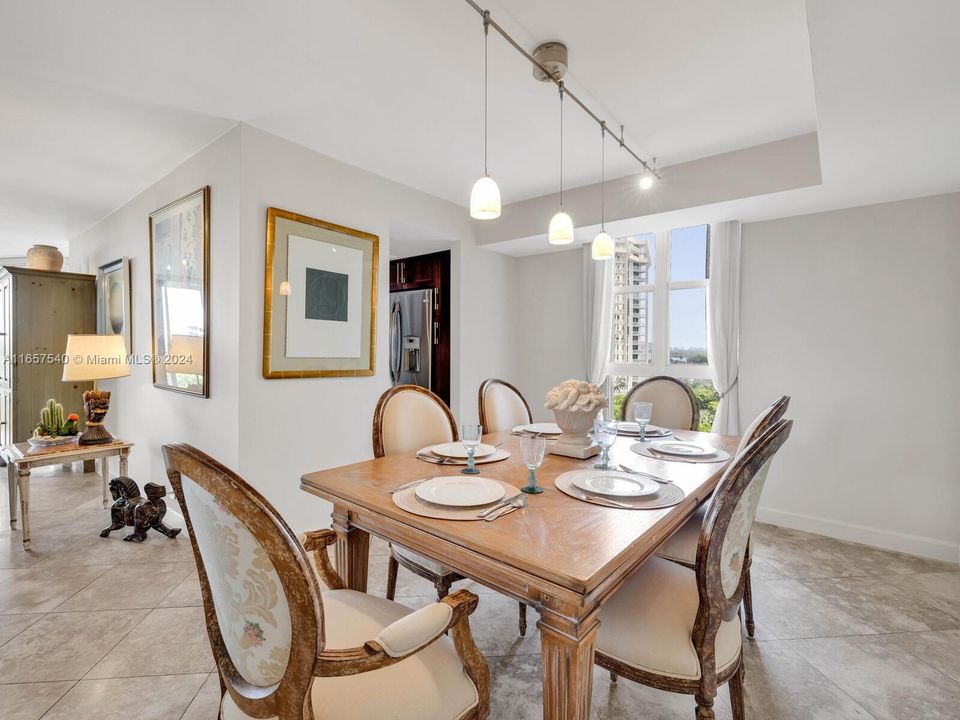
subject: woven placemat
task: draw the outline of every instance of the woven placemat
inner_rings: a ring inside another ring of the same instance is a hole
[[[657,454],[650,451],[647,443],[638,443],[632,444],[630,449],[637,454],[653,459],[668,462],[695,463],[713,463],[722,462],[731,458],[730,454],[721,449],[715,449],[717,453],[708,457],[684,456],[674,456],[663,454]]]
[[[681,502],[685,497],[685,493],[679,486],[672,484],[661,485],[659,492],[656,495],[638,498],[596,496],[599,501],[607,500],[630,505],[630,508],[622,508],[614,507],[610,509],[659,509],[673,506]],[[562,474],[555,479],[554,485],[562,492],[582,502],[590,502],[576,496],[580,492],[591,497],[591,493],[586,493],[572,485],[573,476],[580,471],[571,471]]]
[[[416,495],[416,486],[394,493],[392,497],[394,504],[401,509],[417,515],[438,519],[468,521],[483,520],[476,515],[491,504],[464,508],[456,508],[437,505],[422,501]],[[503,499],[512,498],[520,493],[518,488],[508,483],[497,480],[491,479],[504,487],[505,493]]]
[[[445,462],[434,462],[419,456],[424,455],[432,456],[432,450],[431,452],[432,445],[421,449],[417,453],[417,458],[424,462],[437,465],[456,466],[467,466],[467,459],[447,458]],[[478,465],[502,461],[511,457],[511,453],[501,448],[496,450],[493,454],[480,458],[475,458],[475,464]],[[437,455],[437,460],[443,459]]]

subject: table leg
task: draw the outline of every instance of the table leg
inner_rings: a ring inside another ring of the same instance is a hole
[[[349,525],[349,511],[334,507],[332,528],[338,533],[338,539],[336,545],[336,564],[338,573],[345,582],[348,588],[361,592],[366,592],[367,583],[370,535],[365,531]]]
[[[29,498],[29,488],[30,470],[29,466],[20,466],[18,473],[18,480],[22,529],[22,541],[24,550],[30,550]]]
[[[122,477],[128,477],[128,452],[124,450],[120,452],[119,467],[119,475]]]
[[[7,466],[7,473],[8,495],[10,522],[11,530],[16,528],[18,508],[17,507],[17,495],[18,477],[16,464],[12,461],[8,461]]]
[[[101,464],[102,494],[102,502],[104,507],[108,506],[109,493],[108,495],[109,472],[109,457],[101,457]]]
[[[545,607],[541,611],[541,619],[538,625],[541,631],[541,643],[543,674],[543,720],[589,720],[591,713],[591,701],[594,664],[594,653],[595,639],[599,624],[595,612],[580,621]]]

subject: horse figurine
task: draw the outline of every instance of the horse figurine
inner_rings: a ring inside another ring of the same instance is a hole
[[[152,528],[170,538],[174,538],[181,532],[181,528],[171,529],[162,522],[166,512],[166,505],[164,499],[166,492],[166,486],[148,482],[144,487],[146,498],[142,497],[137,483],[128,477],[119,477],[110,481],[109,488],[115,502],[111,508],[111,525],[100,532],[100,537],[108,537],[112,531],[131,526],[135,529],[122,540],[141,542],[146,538],[147,529]]]

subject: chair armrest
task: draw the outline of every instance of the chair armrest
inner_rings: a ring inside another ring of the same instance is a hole
[[[335,531],[328,529],[309,531],[300,535],[300,540],[305,550],[312,553],[317,574],[326,586],[332,590],[345,589],[346,585],[332,565],[327,548],[337,541],[337,535]]]
[[[402,618],[383,629],[374,640],[366,642],[363,646],[349,649],[323,651],[318,658],[315,674],[320,677],[343,676],[376,670],[396,663],[416,653],[442,637],[449,629],[453,629],[458,650],[457,635],[466,632],[472,645],[468,617],[479,603],[477,596],[465,590],[460,590],[447,597],[441,602],[430,605]],[[466,667],[468,662],[461,656]]]

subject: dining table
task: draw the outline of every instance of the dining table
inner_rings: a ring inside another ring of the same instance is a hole
[[[536,474],[544,492],[528,496],[526,505],[492,522],[433,519],[402,510],[393,501],[390,491],[405,483],[436,473],[457,475],[461,467],[430,464],[411,454],[392,455],[302,475],[301,489],[333,503],[332,528],[337,532],[336,567],[349,588],[366,592],[370,534],[419,553],[454,569],[457,573],[534,608],[539,613],[543,682],[543,717],[547,720],[589,720],[595,644],[601,609],[627,578],[709,498],[731,460],[710,463],[657,459],[633,452],[636,437],[618,437],[610,451],[612,467],[626,466],[677,484],[685,496],[676,506],[653,510],[623,509],[584,502],[559,491],[553,481],[564,472],[593,467],[598,458],[583,460],[548,453]],[[520,437],[510,431],[486,434],[482,441],[509,451],[509,459],[477,466],[483,477],[499,480],[519,488],[527,483],[528,469],[521,459]],[[675,439],[709,445],[733,455],[740,439],[734,436],[678,431]]]

